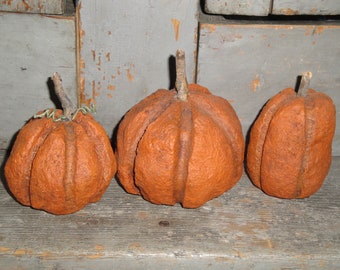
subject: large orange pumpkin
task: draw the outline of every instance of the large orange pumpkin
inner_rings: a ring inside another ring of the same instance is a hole
[[[65,94],[62,88],[59,75],[55,72],[53,79],[57,93],[62,103],[64,110],[47,110],[35,116],[20,130],[5,166],[5,175],[9,189],[13,195],[21,204],[46,211],[55,214],[69,214],[79,210],[89,203],[98,201],[102,196],[108,186],[116,171],[116,160],[108,137],[102,126],[83,108],[76,109]]]
[[[311,72],[305,72],[302,77],[300,87],[297,93],[291,88],[287,88],[270,99],[258,116],[250,132],[250,138],[247,153],[247,170],[253,183],[269,195],[281,198],[304,198],[313,194],[321,187],[330,167],[331,162],[332,142],[335,130],[335,107],[330,97],[324,94],[308,88],[311,76]]]
[[[185,58],[183,50],[178,50],[176,54],[176,68],[177,72],[176,89],[170,90],[159,89],[134,106],[125,116],[119,126],[117,136],[117,149],[118,177],[121,184],[128,193],[139,194],[152,203],[171,205],[178,203],[187,208],[197,208],[209,200],[220,195],[235,185],[241,176],[243,170],[244,140],[239,120],[235,112],[227,100],[211,94],[208,89],[196,84],[187,85],[185,73]]]

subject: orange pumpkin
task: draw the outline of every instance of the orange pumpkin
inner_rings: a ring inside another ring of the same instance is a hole
[[[102,126],[91,116],[85,108],[76,109],[65,94],[62,88],[60,76],[55,72],[53,79],[57,93],[62,103],[64,111],[58,110],[48,110],[35,116],[20,130],[5,166],[5,175],[9,189],[18,202],[26,206],[47,211],[54,214],[69,214],[79,210],[89,203],[98,201],[102,196],[108,186],[116,171],[116,160],[108,137]]]
[[[331,162],[332,142],[335,130],[335,107],[330,97],[324,94],[308,88],[312,73],[308,72],[303,74],[300,86],[297,93],[291,88],[285,89],[270,99],[261,111],[250,132],[250,138],[247,153],[247,170],[254,185],[261,189],[269,195],[281,198],[304,198],[313,194],[321,187],[330,167]]]
[[[243,169],[244,141],[240,123],[235,112],[227,100],[211,94],[208,89],[196,84],[187,85],[185,73],[185,58],[183,50],[178,50],[176,54],[176,89],[170,90],[159,89],[134,106],[125,116],[119,126],[117,136],[117,149],[118,177],[121,184],[128,193],[139,194],[152,203],[171,205],[178,203],[187,208],[197,208],[209,200],[220,195],[235,185],[241,176]]]

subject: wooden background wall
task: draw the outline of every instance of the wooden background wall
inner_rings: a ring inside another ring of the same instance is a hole
[[[296,77],[306,70],[314,72],[311,87],[330,95],[339,109],[340,105],[340,45],[340,30],[339,21],[312,20],[302,21],[294,16],[294,20],[274,21],[251,17],[251,20],[231,20],[213,13],[231,14],[235,11],[222,10],[216,4],[229,1],[167,0],[132,1],[102,0],[85,1],[79,0],[77,14],[71,16],[52,14],[41,7],[28,13],[11,13],[4,0],[0,6],[0,37],[0,55],[0,97],[2,101],[2,112],[0,116],[0,148],[7,148],[13,136],[29,118],[38,110],[54,106],[47,84],[48,78],[56,71],[61,73],[66,89],[75,101],[88,104],[93,101],[97,107],[96,119],[101,122],[110,136],[125,112],[140,100],[159,88],[170,88],[173,84],[174,55],[177,48],[186,50],[188,81],[197,82],[209,88],[213,93],[224,97],[231,102],[240,118],[245,136],[260,109],[271,96],[284,88],[295,85]],[[263,16],[269,12],[282,14],[321,13],[337,11],[333,1],[323,2],[323,6],[314,1],[303,8],[293,1],[275,0],[273,6],[267,8],[266,1],[261,1]],[[333,145],[333,155],[340,155],[340,117],[337,111],[337,127]],[[200,12],[201,5],[206,9],[207,15]],[[54,0],[57,8],[61,0]],[[250,1],[257,10],[260,6]],[[285,12],[290,8],[293,12]]]

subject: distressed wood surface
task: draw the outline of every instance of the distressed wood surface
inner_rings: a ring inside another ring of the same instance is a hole
[[[252,185],[246,175],[243,175],[239,183],[228,192],[197,209],[184,209],[179,206],[166,206],[154,205],[137,196],[126,194],[114,179],[100,202],[88,206],[75,214],[63,216],[56,216],[19,205],[7,192],[1,184],[0,191],[0,269],[179,269],[278,269],[323,269],[331,270],[340,268],[340,157],[334,157],[332,167],[321,189],[310,198],[297,200],[286,200],[269,197]],[[5,154],[1,151],[1,161]]]
[[[214,0],[205,0],[205,12],[213,14],[234,15],[243,15],[262,16],[266,16],[270,13],[271,7],[271,0]]]
[[[205,12],[213,14],[234,15],[262,16],[266,16],[270,14],[281,15],[336,15],[340,14],[340,5],[338,0],[305,0],[303,1],[289,0],[222,0],[205,0]]]
[[[49,108],[54,108],[53,97],[50,92],[51,83],[47,82],[56,70],[62,77],[65,90],[71,96],[73,101],[77,102],[76,57],[76,45],[75,24],[74,17],[56,16],[52,17],[35,14],[13,13],[0,12],[0,98],[2,102],[0,118],[0,148],[4,149],[7,148],[14,134],[23,126],[25,122],[37,112]]]
[[[303,1],[289,0],[274,0],[273,3],[272,14],[281,15],[340,15],[340,2],[337,0],[307,0]]]
[[[340,77],[339,73],[340,53],[340,24],[335,22],[329,24],[320,22],[316,24],[312,22],[307,23],[273,24],[224,20],[222,17],[214,18],[202,16],[200,26],[200,33],[197,82],[209,88],[213,93],[229,100],[239,116],[245,137],[260,110],[269,98],[287,87],[295,87],[297,76],[306,71],[311,71],[313,75],[310,86],[312,88],[325,93],[332,98],[336,108],[340,108]],[[337,111],[337,125],[333,145],[333,155],[340,156],[340,115]]]
[[[63,14],[65,9],[65,4],[66,0],[10,0],[1,0],[0,3],[0,10],[3,11],[18,12],[33,13],[56,14]]]
[[[187,73],[189,83],[195,81],[195,66],[197,42],[198,8],[199,4],[197,0],[178,0],[174,1],[162,0],[141,1],[137,0],[123,2],[118,0],[108,1],[94,0],[92,1],[79,1],[78,8],[79,53],[78,57],[79,67],[78,77],[81,103],[96,103],[97,107],[96,119],[102,123],[108,134],[112,134],[114,128],[124,114],[134,105],[148,95],[160,88],[168,89],[174,86],[174,56],[178,47],[186,51]]]

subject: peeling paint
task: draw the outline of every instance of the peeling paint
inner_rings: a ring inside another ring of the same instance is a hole
[[[100,70],[101,70],[100,66],[101,68],[101,55],[98,56],[98,60],[96,64],[96,65],[99,71]]]
[[[91,53],[93,61],[97,60],[96,59],[96,54],[95,50],[91,50]]]
[[[63,14],[64,10],[63,0],[56,1],[52,1],[47,4],[48,1],[44,0],[3,0],[0,2],[1,6],[0,8],[1,10],[2,11],[19,12],[32,13],[55,14],[59,15]]]
[[[28,4],[28,3],[24,1],[20,1],[22,2],[17,3],[17,10],[24,10],[25,12],[32,11],[33,11],[33,7]]]
[[[318,10],[317,8],[313,8],[310,10],[310,14],[314,15],[317,14]]]
[[[130,82],[132,82],[134,79],[133,75],[131,73],[129,67],[127,70],[127,77]]]
[[[209,33],[211,33],[215,32],[216,28],[216,24],[202,24],[201,27],[201,29],[207,29]]]
[[[40,253],[40,257],[46,258],[51,257],[54,255],[49,251],[45,251]]]
[[[112,91],[116,89],[116,86],[111,84],[108,84],[107,89],[108,90]]]
[[[1,246],[0,247],[0,252],[8,252],[12,250],[12,249],[7,247]]]
[[[108,52],[107,51],[106,56],[107,61],[109,61],[110,63],[111,59],[111,54],[112,53]]]
[[[29,255],[33,254],[32,250],[28,249],[16,249],[14,253],[14,255],[19,256],[25,255]]]
[[[140,219],[147,219],[149,216],[149,212],[145,211],[138,211],[136,214],[137,218]]]
[[[4,0],[2,1],[2,5],[8,5],[8,6],[12,5],[13,0],[6,0],[8,1]]]
[[[80,1],[76,8],[76,16],[77,48],[77,67],[78,89],[78,105],[85,105],[89,106],[92,102],[94,104],[96,103],[94,97],[89,97],[85,92],[85,87],[86,81],[84,75],[84,70],[86,65],[85,62],[80,53],[82,49],[83,43],[83,39],[86,34],[87,33],[83,30],[81,17],[80,15],[80,11],[82,7],[82,2]]]
[[[96,251],[100,251],[104,250],[104,246],[99,244],[96,244],[94,247],[94,248]]]
[[[289,8],[284,8],[286,9],[280,9],[279,13],[285,15],[298,15],[299,13],[299,11],[298,10],[294,10]]]
[[[324,32],[325,26],[321,26],[319,25],[317,26],[308,26],[305,31],[305,35],[308,36],[320,35]]]
[[[257,74],[251,84],[251,88],[252,92],[256,92],[259,87],[261,83],[259,75]]]
[[[86,257],[90,259],[95,259],[103,257],[105,255],[102,253],[96,253],[98,254],[87,255]]]
[[[172,18],[174,19],[171,19],[174,29],[175,35],[175,40],[178,41],[179,37],[180,21],[176,19]]]
[[[268,248],[272,249],[274,247],[272,242],[271,239],[268,239],[266,240]]]
[[[144,249],[140,243],[136,242],[135,242],[131,244],[130,244],[128,248],[129,250],[142,252],[143,250],[144,252]]]
[[[322,26],[315,26],[313,31],[312,34],[313,35],[319,35],[323,33],[324,29],[324,27]]]

